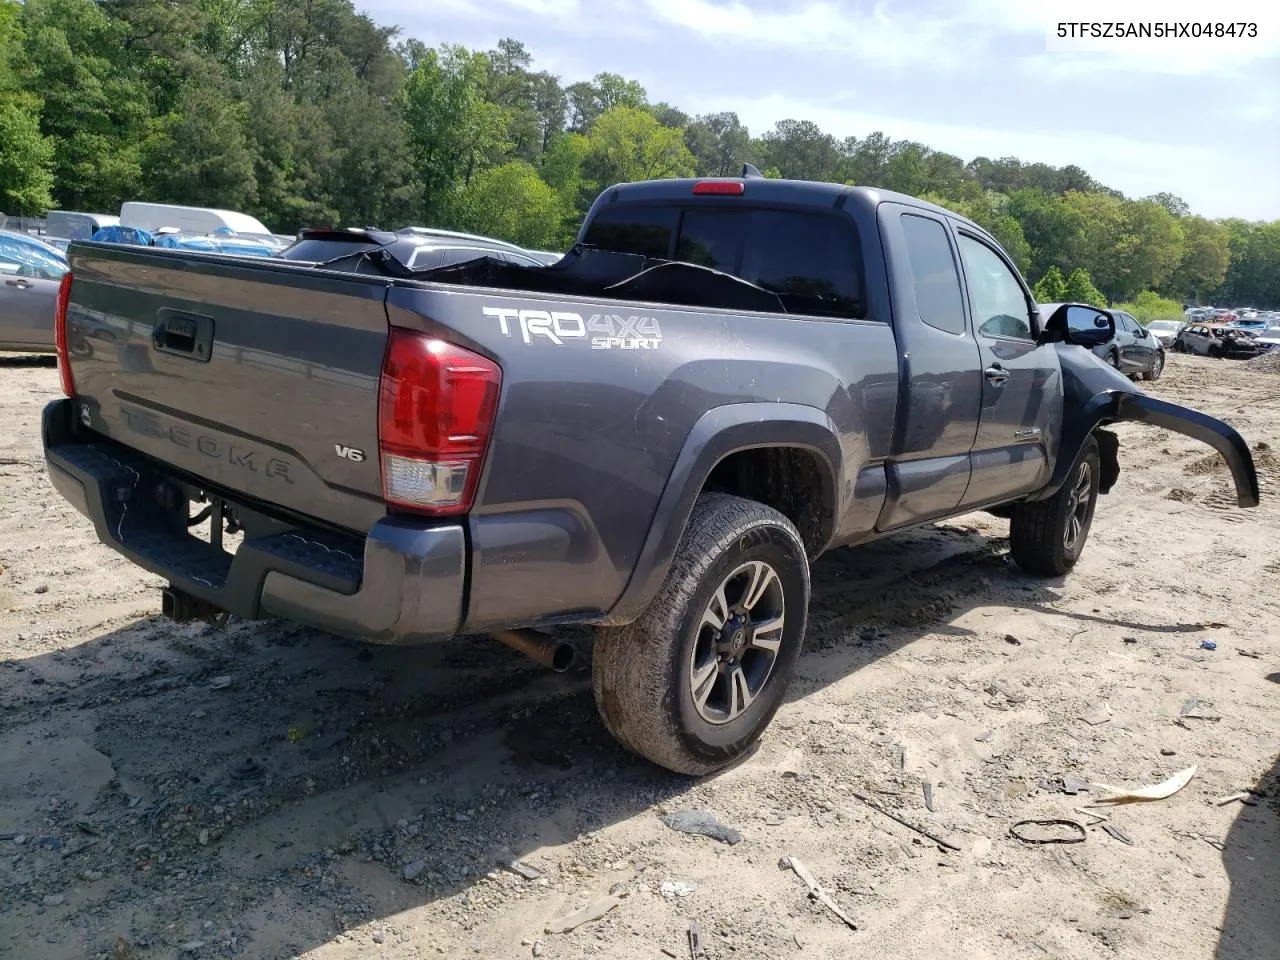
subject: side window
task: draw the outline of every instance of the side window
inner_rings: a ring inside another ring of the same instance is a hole
[[[652,258],[668,258],[672,235],[675,231],[679,209],[675,207],[649,207],[626,205],[605,206],[598,212],[588,228],[583,240],[587,244],[614,252],[637,254]]]
[[[916,300],[920,316],[923,322],[937,329],[956,334],[964,334],[965,326],[960,282],[945,227],[941,222],[916,215],[904,214],[901,218],[914,283]]]
[[[492,255],[489,251],[478,248],[455,248],[444,250],[439,266],[450,266]]]
[[[676,260],[713,268],[731,274],[736,269],[746,225],[746,216],[743,212],[711,209],[687,209],[684,214],[677,246]]]
[[[958,243],[968,285],[971,309],[978,332],[985,335],[1028,339],[1032,338],[1029,310],[1022,286],[1001,258],[985,244],[961,233]]]
[[[441,259],[441,250],[432,248],[424,247],[415,250],[408,264],[409,269],[420,270],[431,269],[440,265]]]
[[[837,215],[768,210],[757,210],[752,213],[739,273],[742,278],[778,294],[788,312],[859,319],[865,312],[861,280],[861,253],[856,229],[848,219]]]

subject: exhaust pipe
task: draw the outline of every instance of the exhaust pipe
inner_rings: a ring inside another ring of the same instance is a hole
[[[566,672],[576,659],[576,651],[573,645],[530,629],[500,631],[492,634],[493,639],[530,658],[535,662],[556,672]]]

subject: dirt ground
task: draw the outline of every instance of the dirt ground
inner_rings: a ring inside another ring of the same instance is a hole
[[[56,370],[46,362],[0,359],[0,958],[580,958],[691,958],[687,930],[697,921],[703,957],[1155,958],[1280,959],[1280,463],[1268,445],[1280,444],[1280,378],[1225,362],[1176,357],[1154,391],[1232,421],[1257,449],[1264,504],[1252,511],[1236,509],[1224,463],[1209,449],[1150,427],[1121,426],[1122,480],[1100,503],[1084,559],[1064,582],[1028,579],[1007,560],[1007,522],[981,514],[822,559],[816,566],[808,648],[790,697],[754,758],[703,783],[671,776],[621,752],[596,722],[586,661],[565,676],[545,673],[494,642],[469,637],[421,650],[369,648],[280,622],[180,627],[158,618],[160,583],[97,543],[88,524],[54,493],[45,476],[37,427],[41,404],[59,394]],[[1077,810],[1099,795],[1085,784],[1153,785],[1194,764],[1195,778],[1171,799],[1104,809],[1105,825]],[[1080,844],[1032,845],[1010,836],[1015,822],[1049,817],[1089,824]],[[735,845],[673,832],[661,816],[679,810],[705,810],[743,834]],[[852,931],[816,902],[780,858],[797,857],[859,926]],[[545,932],[550,921],[614,891],[620,902],[604,916],[563,935]],[[960,849],[948,851],[861,802],[858,792]],[[517,858],[541,875],[527,880],[501,865]],[[1214,801],[1247,790],[1249,803]]]

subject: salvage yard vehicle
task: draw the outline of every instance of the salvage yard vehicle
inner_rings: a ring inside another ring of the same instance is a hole
[[[1042,315],[1004,249],[980,227],[939,207],[882,190],[744,176],[613,185],[594,203],[573,249],[555,266],[524,267],[492,257],[420,271],[406,261],[403,240],[363,243],[322,263],[240,259],[192,252],[74,243],[57,326],[64,395],[43,411],[44,449],[53,486],[94,524],[100,540],[168,582],[161,608],[175,619],[278,616],[376,643],[415,644],[460,634],[489,634],[549,665],[567,667],[571,650],[541,627],[597,625],[592,671],[596,702],[606,727],[629,749],[678,773],[706,775],[746,755],[782,704],[805,634],[812,561],[826,551],[981,509],[1009,517],[1011,557],[1032,575],[1063,576],[1081,557],[1099,497],[1119,481],[1117,421],[1142,421],[1198,438],[1225,456],[1241,507],[1259,503],[1250,448],[1229,424],[1150,396],[1089,351],[1115,335],[1113,314],[1078,303]],[[123,368],[115,351],[69,356],[65,345],[104,327],[150,360]]]
[[[1248,332],[1224,323],[1188,325],[1180,332],[1174,346],[1176,351],[1215,358],[1247,359],[1256,356],[1262,351],[1254,336]]]
[[[1111,366],[1125,374],[1147,380],[1156,380],[1161,376],[1165,363],[1164,343],[1144,327],[1130,314],[1114,309],[1111,313],[1115,322],[1115,334],[1110,340],[1093,347],[1093,352]],[[1061,304],[1041,304],[1040,309],[1047,314],[1051,314],[1059,308]]]
[[[0,351],[47,354],[54,352],[54,310],[60,282],[67,271],[68,264],[61,251],[37,238],[24,233],[0,229]]]
[[[1172,348],[1177,336],[1184,324],[1178,321],[1162,320],[1154,320],[1146,325],[1146,331],[1156,337],[1165,348]]]

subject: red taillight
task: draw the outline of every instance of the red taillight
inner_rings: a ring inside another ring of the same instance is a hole
[[[745,191],[745,185],[742,181],[724,180],[708,180],[695,183],[692,192],[696,195],[742,195]]]
[[[471,506],[494,420],[501,383],[501,370],[495,362],[464,348],[412,331],[392,328],[383,364],[379,400],[379,441],[384,497],[388,505],[438,515],[465,513]]]
[[[76,396],[74,377],[70,367],[68,347],[67,315],[73,274],[69,271],[61,278],[56,301],[54,323],[55,344],[62,388],[65,395],[72,398]]]

